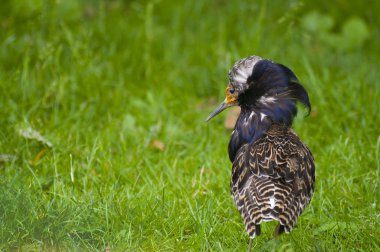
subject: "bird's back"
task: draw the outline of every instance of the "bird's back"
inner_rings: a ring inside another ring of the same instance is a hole
[[[236,205],[244,220],[247,232],[251,238],[260,234],[260,222],[266,221],[276,220],[280,222],[277,233],[290,232],[298,218],[310,201],[314,188],[314,176],[315,170],[313,157],[309,149],[289,127],[274,124],[266,133],[266,134],[254,142],[245,144],[240,147],[236,154],[233,164],[231,183],[231,191]]]

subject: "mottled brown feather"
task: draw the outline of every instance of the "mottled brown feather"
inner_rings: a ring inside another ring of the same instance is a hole
[[[313,193],[314,187],[314,159],[309,149],[299,138],[290,127],[274,124],[266,135],[251,144],[245,144],[238,150],[233,164],[231,184],[231,192],[240,213],[243,218],[247,232],[251,238],[259,234],[259,226],[262,221],[267,221],[276,220],[280,222],[285,232],[290,232],[302,212],[309,203]]]

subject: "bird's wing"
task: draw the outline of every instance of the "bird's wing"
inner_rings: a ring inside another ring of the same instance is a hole
[[[314,177],[314,160],[310,151],[306,145],[301,142],[297,135],[289,131],[288,134],[282,135],[268,135],[259,140],[251,146],[247,145],[245,153],[246,157],[241,159],[246,160],[246,164],[250,169],[251,173],[260,176],[266,176],[284,180],[289,183],[293,181],[297,178],[305,181],[305,189],[310,192],[311,188],[311,183]]]
[[[278,220],[284,227],[285,231],[289,232],[294,225],[296,220],[310,201],[314,187],[314,162],[313,157],[307,146],[303,144],[295,134],[290,131],[286,135],[281,134],[268,135],[258,140],[253,144],[247,144],[239,150],[233,164],[233,169],[231,183],[231,190],[236,204],[244,220],[248,234],[252,237],[257,234],[257,226],[261,221]]]

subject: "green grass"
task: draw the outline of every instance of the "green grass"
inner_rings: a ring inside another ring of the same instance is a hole
[[[313,110],[308,118],[302,109],[293,127],[313,151],[317,166],[317,180],[314,198],[290,235],[284,235],[277,241],[272,240],[274,223],[264,224],[262,236],[253,241],[254,249],[264,251],[376,251],[380,250],[380,110],[380,61],[379,2],[366,5],[361,1],[304,3],[295,1],[209,1],[129,1],[35,1],[3,1],[0,13],[0,250],[103,250],[109,245],[112,251],[246,251],[248,240],[242,222],[229,194],[230,163],[226,152],[230,131],[224,128],[223,121],[227,113],[206,124],[204,120],[223,96],[228,70],[236,60],[254,54],[280,62],[293,69],[309,92]],[[45,139],[28,138],[20,134],[30,127]],[[151,143],[156,140],[165,144],[162,152]],[[356,17],[352,25],[349,17]]]

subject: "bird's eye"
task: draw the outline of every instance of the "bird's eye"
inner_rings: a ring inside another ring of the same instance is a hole
[[[232,94],[236,91],[232,88],[229,89],[230,94]]]

